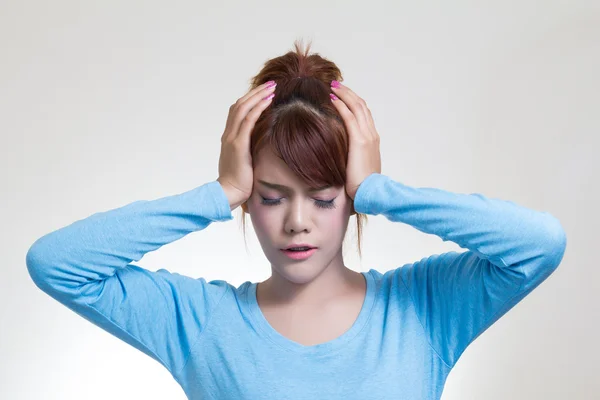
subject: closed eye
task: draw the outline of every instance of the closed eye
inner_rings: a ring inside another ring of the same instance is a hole
[[[336,207],[335,202],[335,197],[334,199],[327,201],[319,200],[315,200],[314,202],[317,207],[327,209],[332,209]],[[278,205],[281,203],[281,199],[273,199],[265,198],[261,196],[261,200],[262,198],[261,204],[269,206],[273,206]]]

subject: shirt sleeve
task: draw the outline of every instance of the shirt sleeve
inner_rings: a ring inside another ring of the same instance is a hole
[[[174,374],[183,366],[195,342],[207,324],[211,314],[228,289],[226,281],[207,281],[203,278],[196,279],[163,269],[153,272],[131,264],[139,260],[147,253],[179,239],[192,232],[202,230],[215,221],[225,221],[233,219],[227,198],[218,181],[213,181],[186,192],[153,200],[140,200],[116,209],[97,213],[43,236],[33,243],[26,255],[27,270],[37,287],[82,317],[155,359]]]
[[[385,175],[374,173],[361,183],[354,199],[355,210],[362,213],[385,216],[390,221],[407,223],[422,232],[439,236],[444,241],[451,241],[468,250],[462,253],[454,252],[433,255],[394,270],[393,279],[397,279],[401,287],[405,286],[412,299],[416,312],[433,349],[445,364],[452,368],[468,345],[541,283],[556,269],[562,260],[566,247],[566,235],[559,221],[548,213],[529,209],[509,201],[491,198],[477,193],[461,194],[434,188],[415,188],[393,180]]]

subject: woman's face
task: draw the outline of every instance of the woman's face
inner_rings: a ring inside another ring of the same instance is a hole
[[[293,282],[299,284],[309,282],[332,264],[339,263],[335,268],[343,266],[341,247],[345,235],[352,206],[352,200],[348,197],[344,186],[327,188],[318,191],[310,192],[303,182],[299,180],[284,162],[273,154],[269,149],[265,148],[259,154],[254,170],[253,192],[247,202],[247,209],[251,216],[253,226],[264,253],[271,263],[273,271]],[[301,261],[291,259],[281,250],[288,247],[293,243],[305,243],[318,248],[309,258]],[[287,188],[275,188],[265,183],[287,186]]]

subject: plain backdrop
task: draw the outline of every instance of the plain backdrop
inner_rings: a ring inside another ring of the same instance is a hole
[[[229,106],[247,92],[249,81],[267,60],[291,50],[295,39],[313,40],[312,50],[335,62],[342,71],[345,83],[369,104],[381,139],[382,173],[413,187],[435,187],[458,193],[481,193],[555,215],[565,229],[568,243],[562,264],[545,282],[471,344],[448,377],[443,400],[495,399],[599,399],[599,271],[592,253],[597,247],[599,162],[596,154],[599,143],[600,2],[594,1],[454,1],[450,2],[332,1],[275,2],[37,1],[2,1],[0,5],[0,199],[2,254],[0,285],[0,399],[185,399],[184,393],[167,371],[157,362],[75,314],[37,288],[26,271],[25,254],[34,241],[45,234],[100,211],[116,208],[140,199],[154,199],[192,189],[217,178],[220,144]],[[265,280],[272,272],[248,220],[246,252],[237,208],[234,221],[214,224],[146,255],[137,265],[153,270],[161,268],[209,280],[224,279],[234,285]],[[464,248],[376,215],[365,225],[362,260],[357,256],[355,220],[352,216],[345,244],[345,263],[356,271],[386,271],[433,254]]]

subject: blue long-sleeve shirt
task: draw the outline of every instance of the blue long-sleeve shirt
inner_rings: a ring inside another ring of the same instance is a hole
[[[130,264],[149,252],[217,222],[233,219],[227,197],[216,180],[179,194],[152,200],[142,200],[105,212],[99,212],[39,238],[26,253],[26,264],[31,277],[40,289],[81,316],[153,358],[166,367],[190,399],[440,399],[447,376],[468,345],[547,278],[562,261],[567,239],[559,221],[548,213],[527,209],[510,201],[488,198],[480,194],[459,194],[433,188],[414,188],[375,172],[362,182],[353,201],[356,212],[384,216],[390,221],[406,223],[423,232],[454,242],[469,251],[437,254],[383,273],[373,269],[363,273],[367,281],[366,295],[360,314],[350,329],[334,340],[307,347],[284,337],[268,324],[256,301],[256,283],[247,281],[236,287],[222,280],[206,281],[161,269],[155,272]]]

